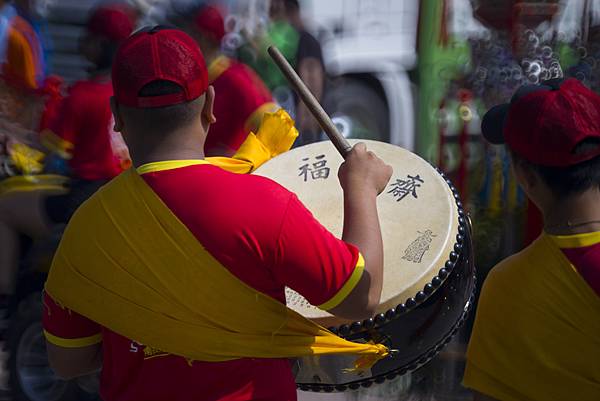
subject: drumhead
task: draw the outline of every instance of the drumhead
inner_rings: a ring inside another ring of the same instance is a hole
[[[384,246],[384,278],[382,295],[378,313],[383,313],[413,297],[433,280],[448,259],[456,241],[459,226],[457,205],[452,192],[443,177],[423,159],[409,151],[390,144],[362,139],[367,148],[393,167],[394,172],[388,185],[377,201]],[[253,173],[272,179],[294,193],[322,224],[340,239],[343,226],[343,194],[337,176],[337,171],[343,160],[331,142],[327,141],[299,147],[270,160]],[[309,304],[306,299],[291,289],[286,289],[287,306],[324,326],[334,326],[347,322]]]

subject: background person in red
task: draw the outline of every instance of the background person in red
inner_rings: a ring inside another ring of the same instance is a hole
[[[205,146],[206,156],[231,156],[240,146],[250,131],[256,131],[265,112],[275,111],[276,107],[273,101],[271,94],[262,81],[249,67],[226,56],[221,53],[221,41],[225,34],[224,21],[221,13],[216,7],[203,5],[190,14],[187,19],[183,17],[181,24],[185,31],[196,40],[203,52],[208,68],[209,81],[214,88],[216,95],[214,109],[216,121],[211,127]]]
[[[89,19],[87,33],[81,42],[81,51],[94,66],[89,79],[75,83],[70,89],[57,114],[56,120],[48,123],[53,130],[43,132],[42,139],[45,145],[69,160],[72,179],[68,193],[51,196],[45,191],[12,192],[0,197],[0,298],[5,305],[8,294],[12,294],[17,267],[19,233],[35,238],[49,235],[53,224],[66,223],[77,207],[106,182],[120,173],[127,165],[126,148],[119,134],[114,132],[109,100],[113,93],[110,78],[110,67],[119,43],[131,34],[133,23],[127,11],[119,6],[104,6],[94,10]]]
[[[113,107],[117,124],[129,146],[136,173],[178,220],[213,257],[238,280],[281,303],[285,303],[285,285],[294,288],[314,304],[348,318],[370,315],[379,301],[382,281],[383,250],[375,199],[390,179],[391,169],[359,143],[352,151],[340,169],[339,176],[346,197],[343,241],[339,240],[320,225],[294,195],[276,183],[263,177],[230,173],[206,162],[202,145],[213,122],[214,89],[210,87],[203,58],[192,38],[177,30],[156,28],[134,35],[121,47],[113,71],[115,94]],[[204,362],[166,353],[114,332],[109,324],[100,325],[74,311],[62,307],[46,292],[44,322],[50,363],[58,374],[68,379],[102,368],[100,395],[105,401],[268,400],[296,400],[295,384],[288,359],[242,358],[221,362]],[[75,235],[89,245],[98,246],[114,261],[125,260],[120,245],[129,243],[125,238],[116,248],[98,245],[105,235],[87,230],[79,231],[90,206],[121,181],[112,181],[89,200],[72,219],[61,244],[77,253],[82,251],[71,241]],[[136,233],[163,229],[148,225],[151,218],[120,222]],[[60,271],[54,263],[48,279],[61,286]],[[113,323],[121,319],[131,320],[137,318],[130,311],[122,310],[122,316],[111,316]],[[135,329],[152,330],[152,320],[134,324]],[[113,198],[118,204],[130,202],[132,193],[126,192],[123,199]],[[70,261],[85,271],[86,252],[81,265],[69,256]],[[163,243],[179,248],[176,236]],[[129,275],[128,287],[143,278]],[[49,285],[54,293],[73,290]],[[98,299],[97,308],[106,308],[106,299]],[[108,229],[106,236],[114,237],[116,230]],[[205,310],[216,305],[195,305]],[[178,301],[178,308],[188,308]],[[183,265],[193,267],[188,260]]]

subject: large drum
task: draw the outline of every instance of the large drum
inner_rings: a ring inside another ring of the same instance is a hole
[[[359,342],[375,341],[384,343],[394,350],[393,355],[377,363],[370,371],[359,374],[347,373],[346,369],[352,366],[355,356],[332,356],[306,357],[298,360],[296,380],[301,390],[320,391],[339,391],[352,390],[393,379],[426,363],[447,344],[465,319],[471,305],[475,282],[469,222],[463,210],[457,192],[443,175],[418,156],[404,149],[385,143],[365,140],[367,147],[393,167],[394,173],[388,186],[378,199],[378,209],[384,244],[384,277],[381,301],[375,316],[363,321],[346,321],[310,305],[302,296],[290,289],[286,290],[287,306],[349,340]],[[321,142],[294,149],[271,160],[259,168],[254,174],[269,177],[296,194],[321,223],[340,238],[343,226],[343,194],[337,178],[337,171],[343,159],[330,142]]]

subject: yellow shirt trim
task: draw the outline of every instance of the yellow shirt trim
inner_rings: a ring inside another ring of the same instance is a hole
[[[554,242],[559,248],[573,248],[586,247],[594,245],[600,243],[600,232],[590,232],[592,233],[587,233],[571,235],[559,236],[554,236],[548,235]]]
[[[362,276],[365,266],[365,262],[363,257],[359,252],[358,260],[355,268],[353,272],[349,278],[340,290],[328,301],[318,306],[319,309],[326,310],[330,310],[334,308],[340,304],[349,294],[356,286]]]
[[[148,173],[174,169],[181,168],[194,165],[211,164],[208,161],[200,159],[194,159],[190,160],[173,160],[154,162],[145,164],[136,168],[137,173],[141,175]]]
[[[57,346],[65,348],[81,348],[97,344],[102,342],[102,334],[100,333],[91,336],[71,339],[67,339],[55,336],[44,330],[45,337],[48,342]]]
[[[231,60],[227,57],[222,55],[212,61],[208,67],[208,73],[209,83],[213,82],[229,68],[231,64]]]

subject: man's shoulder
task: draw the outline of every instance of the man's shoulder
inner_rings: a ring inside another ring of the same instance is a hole
[[[514,287],[515,282],[525,280],[529,277],[536,262],[532,254],[536,244],[535,242],[522,250],[502,260],[492,268],[485,279],[484,286],[488,291],[499,288],[503,288]]]
[[[251,174],[241,174],[230,172],[214,165],[199,164],[177,169],[168,170],[150,175],[143,175],[150,186],[162,192],[166,190],[177,191],[187,196],[198,197],[203,201],[213,200],[213,201],[221,199],[229,204],[273,204],[273,202],[287,202],[293,194],[281,185],[267,177]],[[108,191],[115,181],[119,181],[118,177],[105,186]],[[205,192],[210,187],[210,196]]]
[[[287,202],[294,194],[277,182],[267,177],[253,174],[239,174],[226,171],[219,168],[220,173],[220,177],[223,181],[233,183],[228,187],[235,190],[236,192],[240,189],[245,189],[247,193],[252,194],[252,197],[263,199],[270,199],[274,201],[283,201]]]
[[[100,102],[106,102],[106,97],[112,95],[112,85],[109,81],[105,82],[91,79],[85,79],[74,82],[68,89],[68,96],[80,99],[84,98],[91,100],[96,100]]]
[[[95,213],[95,204],[101,201],[102,197],[107,195],[112,196],[116,196],[123,193],[121,189],[118,189],[122,186],[119,183],[122,179],[124,173],[122,173],[103,185],[95,192],[90,196],[79,206],[70,220],[69,223],[88,217],[90,213]]]
[[[242,86],[241,90],[242,89],[257,86],[261,88],[263,87],[266,88],[265,84],[255,72],[250,67],[243,63],[235,60],[231,60],[230,65],[226,72],[221,75],[223,79],[237,85]],[[250,82],[251,86],[247,86]]]
[[[272,188],[275,190],[282,190],[289,191],[270,178],[253,173],[248,173],[244,174],[232,172],[226,169],[221,167],[217,164],[211,164],[211,173],[207,176],[213,177],[218,180],[224,180],[237,181],[244,184],[260,187],[267,187]]]

